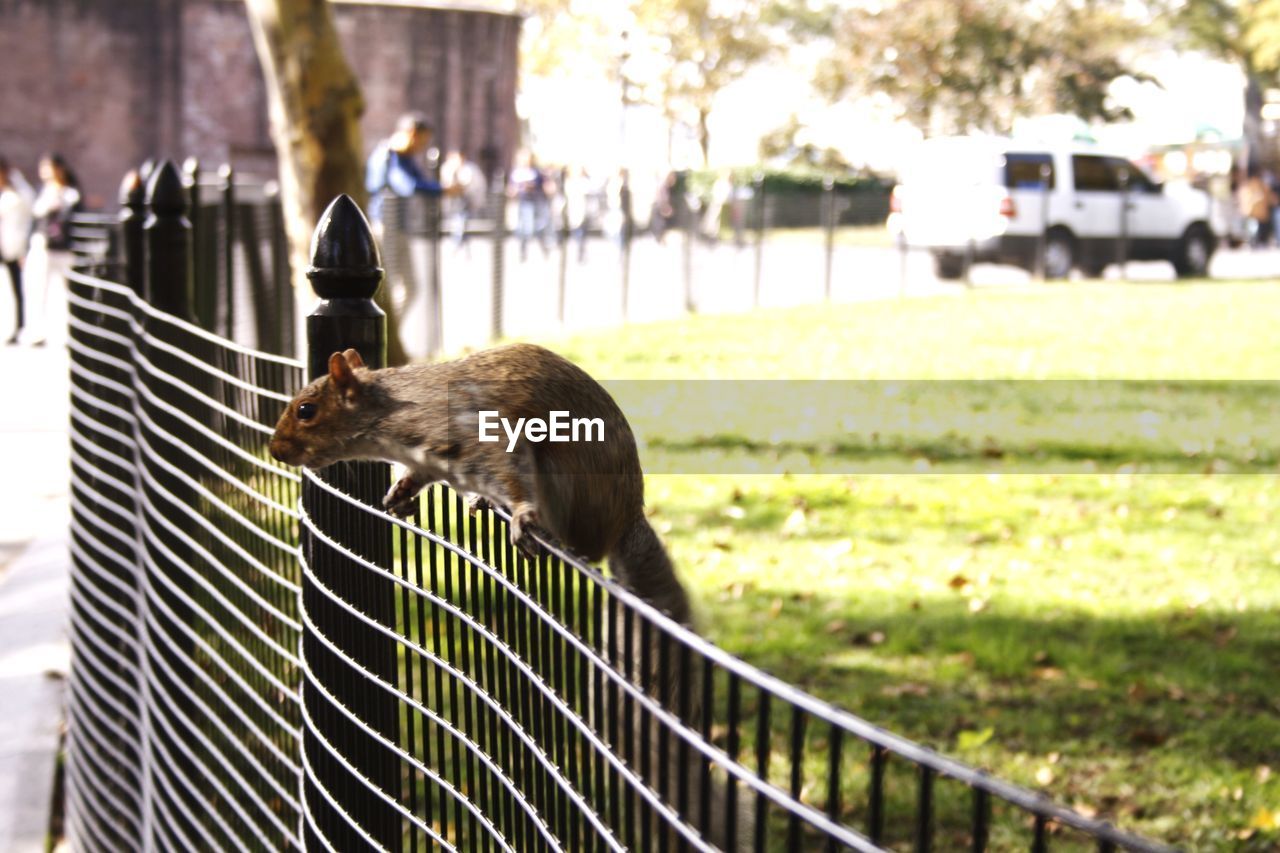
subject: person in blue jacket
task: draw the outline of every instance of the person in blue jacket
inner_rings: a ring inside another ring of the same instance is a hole
[[[424,174],[420,162],[421,155],[430,148],[434,135],[434,127],[422,113],[410,112],[401,116],[392,135],[377,145],[366,163],[365,185],[369,195],[369,216],[374,221],[381,221],[382,198],[388,193],[401,197],[409,197],[419,193],[439,196],[443,190],[441,184]]]

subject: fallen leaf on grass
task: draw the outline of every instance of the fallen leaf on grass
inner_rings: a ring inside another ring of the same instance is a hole
[[[928,686],[921,684],[908,682],[900,684],[883,686],[880,691],[881,695],[890,698],[898,698],[907,695],[921,697],[925,697],[929,695],[930,691]]]
[[[1168,739],[1168,735],[1157,730],[1140,727],[1130,732],[1130,739],[1134,742],[1141,745],[1154,747],[1163,745]]]
[[[789,514],[782,527],[782,534],[785,536],[790,536],[802,534],[807,530],[807,522],[805,508],[798,507]]]
[[[881,631],[861,632],[854,635],[851,641],[855,646],[876,646],[882,644],[886,638],[885,634]]]
[[[989,742],[994,736],[994,727],[988,727],[981,730],[966,730],[958,732],[956,743],[957,749],[961,751],[975,749]]]
[[[1055,774],[1050,766],[1044,765],[1037,770],[1034,777],[1037,783],[1043,787],[1051,785],[1055,779]]]

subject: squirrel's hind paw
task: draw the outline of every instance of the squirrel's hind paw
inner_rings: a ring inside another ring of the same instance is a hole
[[[536,511],[529,506],[513,509],[510,527],[510,538],[513,545],[529,559],[535,559],[543,550],[536,537],[540,537],[545,541],[554,541],[550,534],[541,526]]]
[[[383,499],[383,507],[390,513],[398,517],[405,518],[413,514],[418,509],[418,502],[417,498],[423,486],[416,481],[410,476],[406,475],[394,484]]]

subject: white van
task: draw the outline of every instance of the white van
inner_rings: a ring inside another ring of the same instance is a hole
[[[960,278],[967,260],[1003,262],[1034,270],[1042,240],[1046,277],[1066,278],[1074,267],[1093,277],[1124,254],[1130,260],[1170,260],[1180,276],[1204,276],[1223,229],[1215,226],[1215,209],[1208,194],[1185,184],[1164,186],[1128,160],[1082,144],[1042,146],[1000,138],[950,137],[923,142],[894,192],[890,227],[910,246],[930,250],[941,278]]]

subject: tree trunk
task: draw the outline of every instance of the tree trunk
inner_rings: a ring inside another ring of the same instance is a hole
[[[698,115],[698,134],[700,147],[702,156],[702,164],[704,169],[709,167],[709,148],[710,144],[708,120],[710,111],[706,108],[699,108]]]
[[[271,135],[277,152],[284,218],[289,241],[292,276],[297,294],[311,294],[304,273],[310,263],[310,241],[316,222],[333,198],[345,192],[363,206],[366,202],[363,179],[360,119],[365,106],[359,85],[346,60],[338,38],[328,0],[244,0],[268,94]],[[404,364],[405,356],[384,287],[379,290],[379,303],[388,313],[387,364]]]

